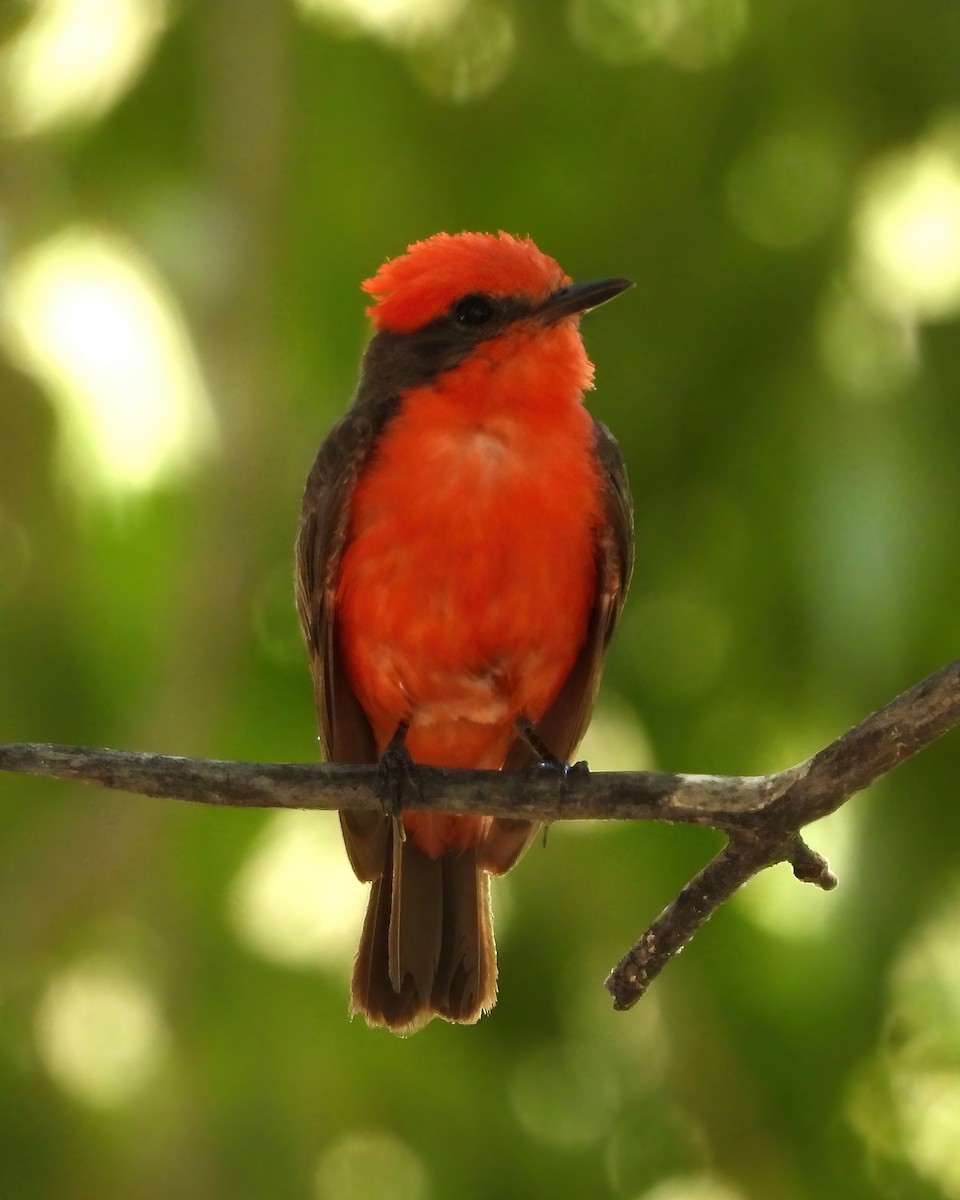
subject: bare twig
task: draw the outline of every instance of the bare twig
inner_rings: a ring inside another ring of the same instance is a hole
[[[768,776],[734,777],[646,772],[634,773],[572,772],[564,777],[550,769],[511,773],[417,767],[420,794],[403,801],[412,810],[475,813],[547,821],[572,819],[655,820],[711,826],[728,834],[728,844],[680,892],[611,972],[606,984],[618,1009],[631,1007],[667,962],[727,898],[757,872],[777,862],[790,861],[797,878],[828,890],[837,884],[825,860],[802,841],[799,829],[840,807],[846,800],[960,723],[960,660],[954,661],[887,704],[805,762]],[[39,744],[0,745],[0,770],[71,779],[144,795],[227,806],[314,809],[380,809],[376,766],[273,764],[225,762],[114,750]]]

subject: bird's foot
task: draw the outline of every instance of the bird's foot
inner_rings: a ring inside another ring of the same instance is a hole
[[[520,738],[534,751],[539,760],[536,770],[546,770],[555,772],[564,779],[587,775],[589,771],[588,764],[584,761],[571,764],[558,758],[544,741],[534,725],[527,717],[520,715],[514,723]]]
[[[421,787],[414,762],[404,742],[410,723],[402,720],[379,760],[378,767],[378,789],[385,816],[395,820],[400,837],[404,837],[403,823],[400,819],[404,796],[413,793],[419,796]]]

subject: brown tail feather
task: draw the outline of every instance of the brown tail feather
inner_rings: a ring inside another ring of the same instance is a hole
[[[351,1012],[362,1012],[371,1025],[383,1025],[400,1034],[412,1034],[435,1016],[455,1022],[474,1023],[496,1000],[496,958],[489,899],[489,877],[478,865],[476,846],[432,860],[408,840],[400,841],[392,829],[383,873],[372,885],[352,980]]]

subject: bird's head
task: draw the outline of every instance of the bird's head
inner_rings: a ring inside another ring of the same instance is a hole
[[[575,285],[555,260],[540,251],[533,241],[501,232],[497,235],[481,233],[438,234],[410,246],[405,254],[386,262],[362,287],[376,301],[366,309],[377,333],[371,346],[373,361],[384,364],[402,387],[431,381],[471,359],[477,371],[499,370],[509,361],[525,374],[556,375],[580,391],[589,386],[593,372],[578,333],[579,316],[631,287],[630,280],[616,278]]]

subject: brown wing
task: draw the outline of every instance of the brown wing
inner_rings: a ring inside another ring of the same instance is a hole
[[[633,568],[634,550],[633,506],[624,460],[612,433],[595,419],[595,452],[603,473],[605,521],[599,533],[597,553],[597,590],[586,637],[579,655],[557,697],[537,725],[537,731],[546,746],[561,760],[568,761],[585,733],[599,686],[605,652],[625,599]],[[537,826],[528,822],[494,820],[484,847],[484,868],[498,874],[510,869],[536,834]],[[528,744],[518,737],[506,758],[505,769],[519,770],[535,766],[538,758]]]
[[[320,448],[305,487],[296,550],[296,603],[308,650],[314,686],[320,741],[326,761],[354,763],[377,762],[377,748],[368,720],[350,686],[340,660],[335,624],[335,596],[339,567],[346,539],[350,500],[360,473],[371,453],[378,434],[397,406],[394,398],[383,401],[358,403],[335,425]],[[376,879],[382,871],[387,840],[387,822],[377,813],[343,812],[340,819],[351,864],[360,879]]]

